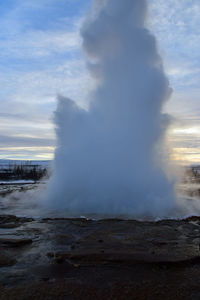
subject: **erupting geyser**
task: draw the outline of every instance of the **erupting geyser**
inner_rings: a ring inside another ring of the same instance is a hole
[[[163,105],[170,95],[171,91],[169,84],[164,72],[161,58],[158,53],[155,39],[145,26],[146,6],[146,0],[106,0],[95,2],[93,12],[85,22],[82,28],[83,47],[88,57],[88,67],[93,77],[98,78],[98,85],[90,96],[92,100],[88,110],[82,109],[69,99],[59,97],[58,106],[55,116],[57,127],[57,133],[58,145],[55,156],[55,171],[49,185],[48,194],[49,202],[60,208],[64,208],[70,213],[77,213],[86,215],[91,213],[140,216],[148,215],[161,217],[165,216],[173,209],[174,203],[173,185],[169,182],[161,166],[156,158],[158,145],[162,140],[165,133],[167,122],[166,117],[161,113]]]

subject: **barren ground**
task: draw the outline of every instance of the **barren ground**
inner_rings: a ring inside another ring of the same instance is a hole
[[[1,215],[0,223],[0,300],[28,300],[35,299],[48,300],[81,299],[169,299],[200,299],[200,218],[195,217],[184,220],[168,220],[157,222],[141,222],[133,220],[125,220],[111,219],[96,221],[84,219],[45,219],[35,220],[31,218],[19,218],[15,216]]]

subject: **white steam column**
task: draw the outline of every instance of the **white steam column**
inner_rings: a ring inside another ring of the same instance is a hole
[[[50,182],[47,196],[49,203],[72,214],[86,215],[92,213],[98,214],[139,216],[167,216],[175,205],[173,186],[168,180],[162,168],[156,159],[158,144],[162,141],[167,125],[167,119],[161,112],[164,104],[170,96],[171,90],[163,69],[162,60],[158,53],[155,39],[145,26],[146,6],[146,0],[108,0],[95,2],[92,16],[86,20],[82,29],[83,47],[88,59],[88,67],[93,77],[98,78],[99,82],[98,86],[90,96],[92,100],[88,111],[77,106],[73,101],[60,97],[56,114],[57,135],[58,145],[55,156],[55,172]]]

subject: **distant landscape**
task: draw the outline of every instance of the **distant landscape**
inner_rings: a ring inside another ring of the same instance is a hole
[[[0,183],[5,181],[9,181],[24,180],[24,181],[29,180],[38,181],[43,178],[48,178],[51,174],[52,170],[51,165],[52,167],[52,160],[8,160],[0,159]],[[182,179],[183,183],[200,183],[200,165],[192,165],[190,166],[186,166],[183,170]]]
[[[183,180],[185,183],[190,182],[196,183],[200,183],[200,165],[193,165],[185,168],[185,172],[184,176],[185,175]]]
[[[31,180],[35,182],[39,181],[43,178],[48,178],[50,174],[51,163],[52,162],[47,160],[43,161],[39,161],[15,160],[0,160],[0,184],[3,183],[17,181],[21,181],[24,183],[29,182]]]

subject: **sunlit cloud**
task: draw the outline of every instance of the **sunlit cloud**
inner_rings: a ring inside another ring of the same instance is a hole
[[[173,153],[172,151],[171,157],[172,159],[179,162],[179,164],[187,165],[199,163],[200,159],[200,148],[173,148]]]
[[[175,134],[179,134],[184,135],[186,134],[189,135],[187,134],[192,135],[199,135],[200,138],[200,128],[196,127],[192,127],[190,128],[177,128],[173,129],[172,133]]]
[[[48,159],[50,160],[54,158],[54,152],[55,148],[53,147],[0,147],[0,159],[12,159],[19,160],[23,159],[28,160],[43,160]]]

